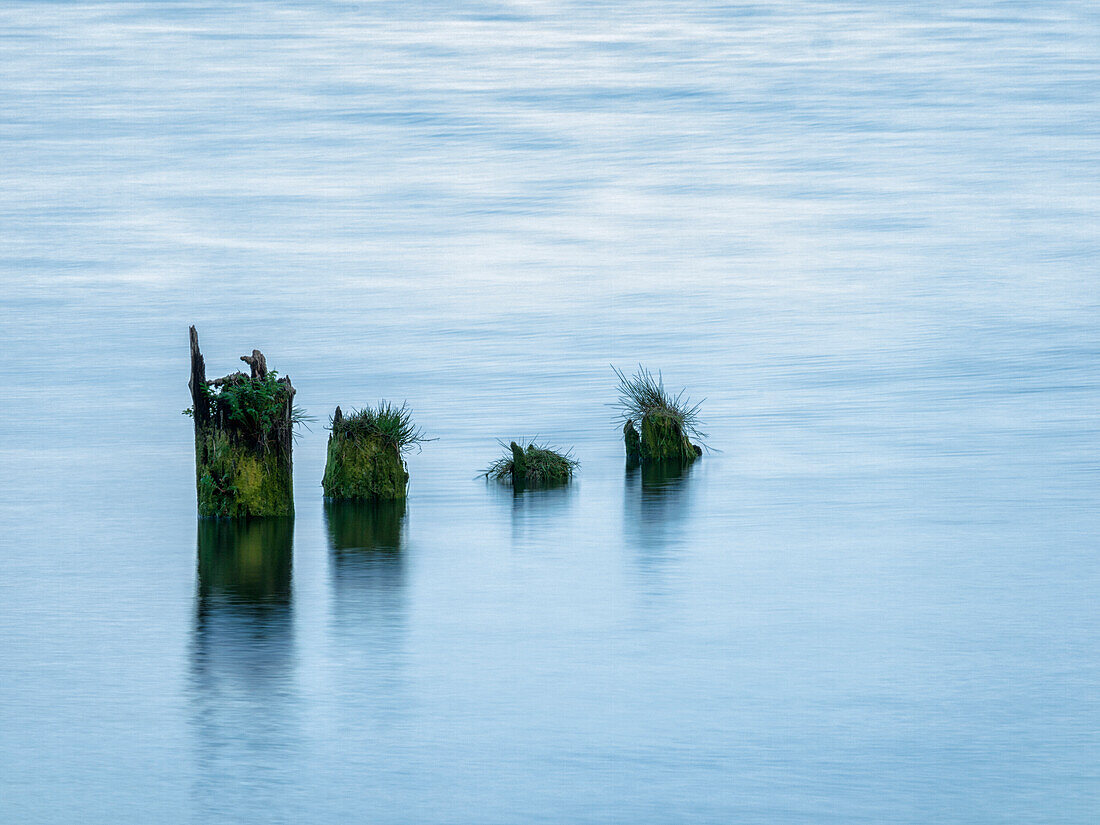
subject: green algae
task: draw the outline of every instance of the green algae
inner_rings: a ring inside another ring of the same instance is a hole
[[[702,448],[692,443],[683,431],[681,422],[677,418],[659,410],[652,410],[642,419],[640,435],[632,419],[624,424],[624,438],[628,463],[666,462],[671,461],[687,464],[695,461],[702,453]]]
[[[691,443],[683,432],[681,423],[676,417],[654,409],[642,421],[640,444],[643,461],[678,461],[684,463],[693,462],[701,453],[701,449]]]
[[[354,410],[346,417],[338,406],[331,419],[325,471],[322,484],[326,498],[335,501],[384,501],[401,500],[406,497],[409,475],[402,457],[403,451],[430,441],[421,428],[413,423],[411,411],[405,403],[399,407],[383,400],[375,406]]]

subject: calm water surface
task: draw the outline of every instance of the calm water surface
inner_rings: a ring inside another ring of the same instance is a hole
[[[1100,406],[1100,11],[1094,2],[498,2],[12,2],[0,7],[0,821],[15,823],[1082,823],[1100,820],[1099,410]],[[211,375],[224,374],[255,346],[299,388],[298,401],[319,420],[296,444],[296,520],[244,526],[196,522],[185,328],[197,324]],[[384,398],[407,401],[436,440],[411,457],[407,508],[325,508],[320,496],[328,413]],[[613,411],[613,372],[643,362],[701,399],[713,452],[679,479],[626,472]],[[517,496],[474,478],[504,439],[533,434],[576,451],[582,473],[572,488]]]

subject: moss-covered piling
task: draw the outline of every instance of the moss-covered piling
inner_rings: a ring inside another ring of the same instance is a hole
[[[251,375],[239,372],[209,382],[205,376],[205,363],[199,347],[196,328],[190,327],[192,408],[188,411],[194,420],[198,514],[202,517],[223,517],[292,516],[294,512],[292,474],[292,437],[296,414],[293,402],[295,391],[289,379],[268,371],[265,357],[258,350],[240,358],[251,366]]]
[[[409,475],[402,457],[403,450],[428,440],[422,431],[412,423],[411,414],[407,406],[396,407],[384,401],[376,407],[355,411],[346,417],[339,406],[332,415],[325,472],[322,482],[325,497],[334,501],[361,500],[374,501],[397,500],[406,498]]]
[[[356,436],[334,431],[329,437],[325,473],[322,482],[325,497],[334,501],[349,500],[389,500],[405,498],[408,479],[408,473],[397,449],[384,443],[378,436]]]

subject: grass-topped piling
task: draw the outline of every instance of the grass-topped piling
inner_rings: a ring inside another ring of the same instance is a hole
[[[651,461],[690,463],[702,454],[702,448],[691,442],[689,435],[701,440],[706,436],[698,428],[700,403],[693,404],[685,398],[683,389],[675,396],[665,390],[661,374],[653,375],[646,367],[639,366],[638,371],[630,377],[613,367],[619,381],[619,405],[628,462],[653,462]]]
[[[331,419],[325,474],[322,483],[325,497],[333,501],[354,500],[393,500],[405,498],[409,476],[402,456],[403,452],[428,440],[422,429],[414,424],[407,404],[397,407],[383,400],[378,406],[354,410],[346,417],[338,406]]]
[[[292,451],[293,429],[305,417],[293,404],[295,391],[289,379],[267,369],[266,359],[259,350],[240,358],[251,366],[249,376],[240,371],[216,380],[206,380],[204,359],[199,348],[196,328],[192,325],[190,332],[192,407],[186,412],[194,418],[198,514],[203,517],[293,516]]]
[[[525,449],[513,441],[505,448],[509,451],[490,465],[484,472],[485,477],[510,484],[515,488],[547,486],[553,486],[569,482],[580,463],[569,453],[562,453],[544,445],[529,443]]]

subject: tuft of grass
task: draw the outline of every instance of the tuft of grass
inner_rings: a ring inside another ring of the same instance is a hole
[[[337,421],[330,418],[330,428],[334,434],[350,438],[376,438],[402,452],[414,446],[420,449],[422,444],[436,439],[428,438],[422,428],[413,423],[411,411],[406,402],[399,407],[387,401],[383,400],[375,406],[352,411]]]
[[[566,482],[571,479],[579,464],[570,451],[562,453],[546,445],[531,443],[524,449],[520,448],[523,455],[523,478],[515,478],[516,459],[511,447],[500,440],[498,443],[506,450],[505,454],[490,464],[483,473],[485,477],[500,481],[537,485],[541,484]]]
[[[685,395],[685,389],[674,395],[665,389],[661,373],[654,374],[640,364],[637,371],[633,376],[628,377],[616,367],[611,366],[619,380],[617,405],[622,423],[633,421],[640,425],[646,417],[655,416],[671,418],[678,423],[681,431],[702,441],[707,435],[699,429],[699,413],[702,401],[693,404]]]

